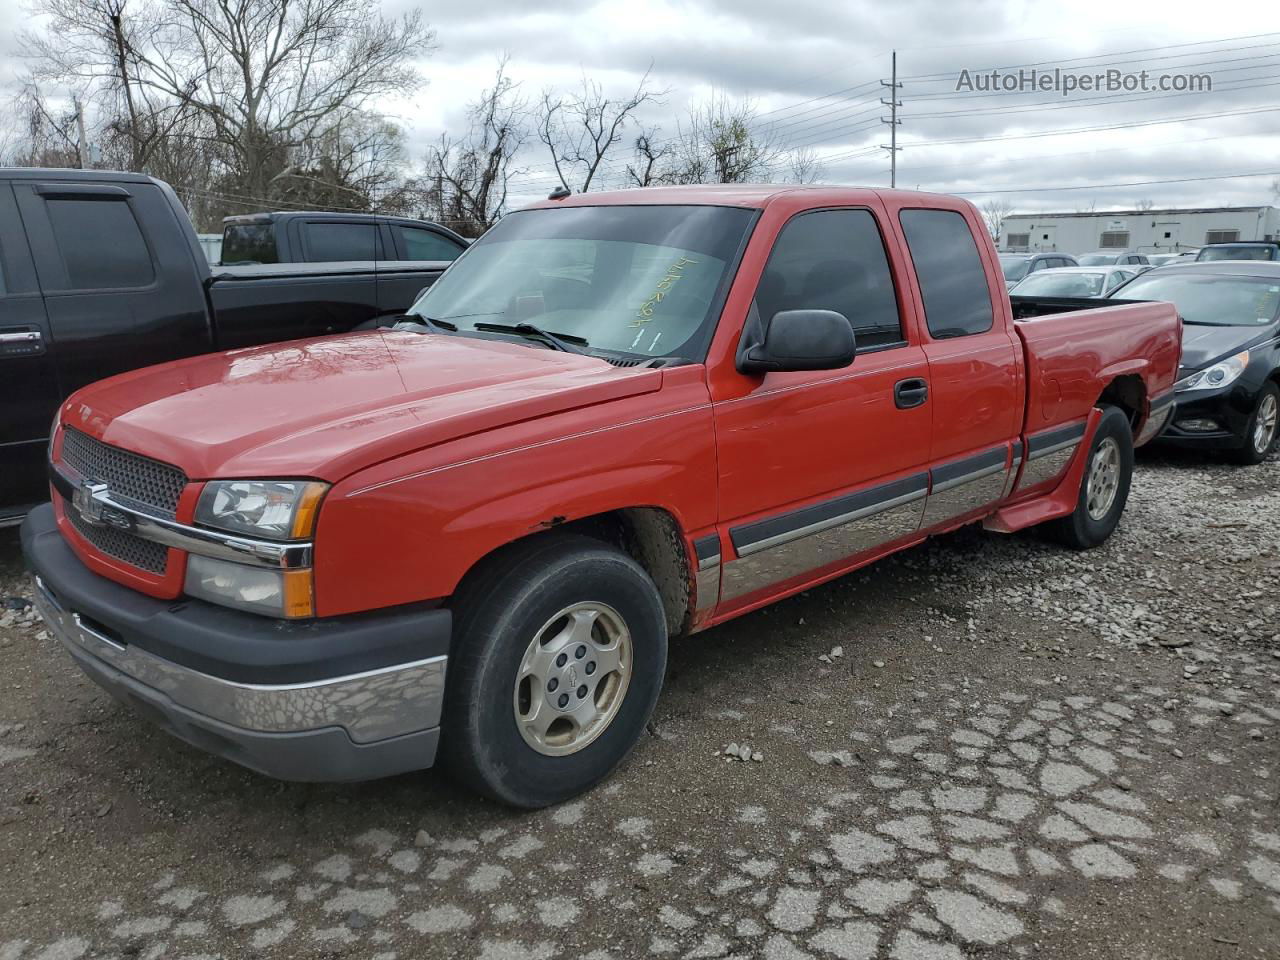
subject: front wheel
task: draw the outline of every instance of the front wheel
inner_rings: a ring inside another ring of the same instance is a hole
[[[1106,406],[1093,436],[1075,510],[1069,515],[1051,522],[1050,531],[1060,542],[1075,549],[1088,549],[1099,545],[1108,539],[1118,524],[1126,504],[1134,468],[1134,452],[1131,428],[1127,415],[1117,407]]]
[[[627,555],[599,541],[575,535],[548,535],[514,546],[487,562],[460,592],[454,609],[458,628],[450,663],[441,748],[448,767],[463,781],[486,796],[517,807],[538,808],[570,798],[602,780],[624,759],[643,733],[661,688],[667,653],[666,621],[659,593],[647,573]]]
[[[1248,465],[1259,464],[1265,460],[1275,445],[1277,437],[1277,424],[1280,419],[1280,390],[1274,382],[1266,381],[1261,389],[1254,409],[1246,428],[1244,445],[1233,452],[1233,459],[1240,463]]]

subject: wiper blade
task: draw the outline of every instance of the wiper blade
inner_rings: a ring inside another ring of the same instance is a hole
[[[589,342],[584,338],[575,335],[554,333],[526,322],[511,324],[491,323],[484,322],[474,324],[474,329],[482,331],[499,332],[508,332],[537,337],[559,351],[580,354],[586,353],[580,348],[589,346]]]

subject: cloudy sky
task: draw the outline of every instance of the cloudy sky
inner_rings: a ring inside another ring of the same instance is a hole
[[[1121,208],[1149,200],[1160,206],[1275,203],[1271,176],[1224,178],[1230,175],[1280,171],[1280,2],[1265,0],[1098,4],[852,0],[628,0],[622,2],[495,0],[421,4],[413,0],[381,0],[388,16],[419,7],[437,32],[437,47],[418,64],[427,83],[415,93],[378,105],[406,129],[415,156],[443,130],[460,130],[466,103],[490,82],[499,57],[510,55],[509,72],[532,102],[543,89],[576,85],[585,74],[618,95],[632,91],[646,70],[667,95],[639,119],[658,128],[657,139],[672,135],[689,106],[717,91],[753,102],[758,128],[786,148],[811,148],[823,162],[823,181],[887,186],[889,178],[879,80],[890,77],[890,52],[896,48],[901,83],[898,186],[965,194],[979,203],[997,196],[1026,211]],[[959,73],[1034,67],[1076,73],[1210,74],[1210,92],[996,93],[956,90]],[[553,188],[546,156],[530,147],[513,192],[532,198]],[[20,0],[0,0],[0,82],[17,69],[12,26],[21,18]],[[605,179],[620,184],[628,153],[620,149]]]

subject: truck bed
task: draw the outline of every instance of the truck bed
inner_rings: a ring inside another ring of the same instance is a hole
[[[1071,312],[1102,309],[1127,304],[1143,302],[1118,299],[1066,297],[1039,297],[1016,295],[1009,296],[1013,311],[1013,320],[1018,321],[1043,316]]]
[[[1172,391],[1181,355],[1181,320],[1171,303],[1070,298],[1046,299],[1011,297],[1018,322],[1014,325],[1024,349],[1027,381],[1026,435],[1085,418],[1106,387],[1123,377],[1122,388],[1136,392],[1144,412]],[[1038,311],[1019,317],[1019,309]]]

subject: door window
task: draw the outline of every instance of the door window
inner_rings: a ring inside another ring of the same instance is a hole
[[[307,259],[312,262],[369,261],[381,259],[381,253],[377,225],[369,223],[309,222],[305,224]]]
[[[755,301],[762,319],[784,310],[811,309],[831,310],[846,316],[854,330],[859,348],[904,343],[905,339],[883,241],[871,212],[864,210],[825,210],[798,215],[787,223],[774,246],[756,292]]]
[[[405,250],[406,260],[439,261],[451,261],[457,258],[463,249],[457,242],[446,236],[424,228],[393,225]]]
[[[978,334],[990,330],[993,324],[993,310],[986,276],[975,241],[965,218],[958,211],[907,209],[899,214],[921,291],[928,330],[935,340]]]
[[[129,203],[122,199],[86,199],[52,198],[46,202],[56,244],[67,274],[68,289],[79,290],[144,287],[155,280],[152,258]]]

